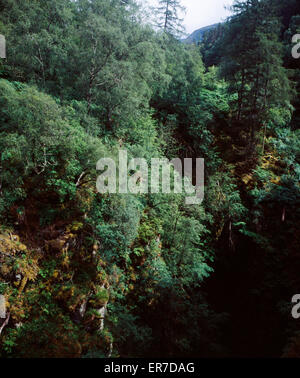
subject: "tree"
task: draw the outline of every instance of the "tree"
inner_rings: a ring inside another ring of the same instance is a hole
[[[156,9],[155,12],[157,16],[157,26],[167,34],[175,36],[179,36],[183,33],[184,29],[182,22],[184,20],[180,18],[179,13],[185,11],[185,8],[181,4],[180,0],[159,0],[159,5]]]
[[[238,94],[236,100],[233,104],[236,123],[242,123],[248,130],[249,142],[248,146],[250,151],[254,152],[256,132],[261,130],[262,125],[265,129],[269,119],[269,109],[273,106],[286,106],[290,99],[290,87],[287,72],[283,67],[282,54],[282,44],[279,40],[280,24],[275,12],[276,8],[268,1],[246,0],[248,1],[236,1],[233,6],[234,15],[229,22],[225,38],[225,47],[223,53],[222,69],[223,75],[230,85],[230,92]]]

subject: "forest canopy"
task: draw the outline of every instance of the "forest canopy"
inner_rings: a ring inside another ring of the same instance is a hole
[[[0,0],[0,33],[6,37],[7,59],[0,59],[0,357],[300,357],[300,328],[291,315],[291,298],[299,289],[300,251],[300,61],[292,56],[293,36],[300,33],[300,5],[298,0],[240,0],[234,2],[231,16],[226,22],[207,32],[198,44],[182,43],[181,1],[161,0],[147,21],[138,3],[133,0]],[[129,158],[138,157],[150,162],[151,158],[205,158],[205,198],[200,205],[187,205],[182,194],[100,194],[96,188],[96,162],[103,157],[117,158],[120,147],[127,150]]]

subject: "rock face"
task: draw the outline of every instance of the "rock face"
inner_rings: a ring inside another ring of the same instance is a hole
[[[104,323],[107,310],[107,304],[106,304],[101,308],[97,310],[97,311],[100,316],[100,324],[99,331],[103,331],[104,329]]]
[[[5,297],[2,295],[0,295],[0,319],[6,319],[6,306]]]

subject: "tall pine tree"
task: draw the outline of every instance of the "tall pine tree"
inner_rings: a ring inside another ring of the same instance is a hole
[[[268,1],[262,2],[255,0],[236,1],[233,6],[234,15],[229,22],[223,54],[223,74],[230,84],[230,91],[237,94],[236,101],[232,104],[236,121],[242,124],[249,135],[249,148],[253,153],[255,146],[255,137],[257,132],[266,128],[270,117],[270,109],[274,106],[285,107],[289,99],[289,82],[286,70],[283,68],[282,53],[282,44],[279,40],[280,24],[276,15],[276,8]]]
[[[180,16],[180,12],[184,12],[185,8],[181,4],[180,0],[159,0],[159,6],[155,9],[155,13],[157,17],[157,26],[167,34],[175,36],[180,36],[184,32],[184,28],[182,24],[183,20]]]

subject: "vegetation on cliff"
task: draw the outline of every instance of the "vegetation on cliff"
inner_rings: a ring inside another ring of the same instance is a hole
[[[291,57],[291,36],[300,31],[300,10],[298,0],[235,1],[233,16],[199,45],[182,44],[176,37],[180,20],[176,19],[176,7],[181,5],[175,0],[170,26],[155,30],[144,22],[135,0],[47,0],[41,1],[7,0],[0,2],[0,31],[7,39],[7,59],[0,62],[0,296],[5,299],[0,326],[8,319],[0,335],[0,357],[142,357],[299,356],[299,328],[290,315],[290,299],[299,289],[300,212],[299,62]],[[205,158],[205,199],[201,205],[188,206],[180,194],[99,194],[96,189],[96,162],[103,157],[117,157],[120,147],[127,149],[129,156],[150,159],[154,157]],[[168,13],[161,6],[159,19]]]

